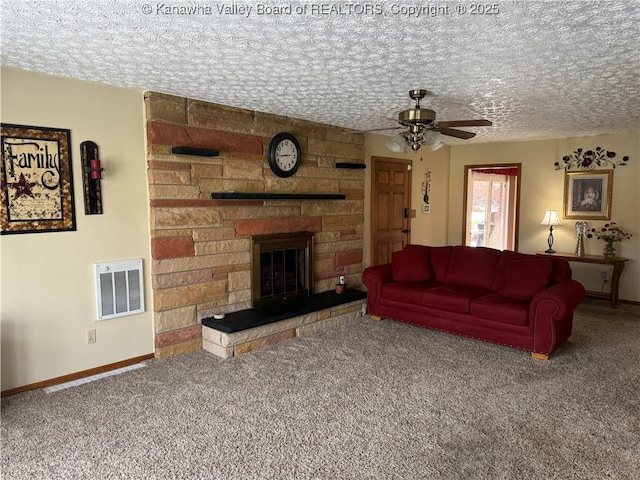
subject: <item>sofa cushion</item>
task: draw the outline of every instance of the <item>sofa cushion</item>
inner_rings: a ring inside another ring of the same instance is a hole
[[[476,298],[488,294],[487,290],[475,287],[471,287],[460,285],[438,285],[424,291],[421,298],[422,305],[447,311],[462,313],[469,313],[471,301]]]
[[[551,260],[552,270],[547,287],[565,280],[571,279],[571,270],[568,262],[564,259],[547,256],[542,256],[505,250],[502,254],[498,267],[492,290],[492,291],[497,292],[503,284],[503,280],[505,269],[509,262],[513,260],[538,259],[542,258]]]
[[[502,273],[502,281],[498,293],[501,296],[515,299],[530,300],[538,293],[545,289],[549,283],[552,271],[552,261],[548,258],[531,256],[530,258],[520,259],[510,259],[504,266],[504,270]]]
[[[470,314],[476,317],[517,325],[528,325],[528,319],[530,302],[526,300],[521,300],[502,297],[494,293],[492,293],[473,300],[470,306]]]
[[[439,247],[429,247],[429,252],[431,267],[435,281],[441,283],[445,283],[447,276],[451,254],[453,250],[454,246],[441,246]]]
[[[572,273],[569,262],[567,260],[559,258],[548,257],[552,262],[553,267],[550,280],[550,284],[555,284],[572,278]]]
[[[469,286],[489,290],[491,289],[501,256],[502,251],[483,247],[475,247],[455,246],[452,252],[445,284]]]
[[[394,301],[412,304],[421,305],[422,295],[428,287],[428,283],[424,282],[392,282],[382,286],[381,293],[381,299]]]
[[[404,248],[403,250],[392,253],[392,274],[394,282],[417,282],[426,281],[431,278],[431,271],[428,252],[428,247],[415,245],[411,245]]]

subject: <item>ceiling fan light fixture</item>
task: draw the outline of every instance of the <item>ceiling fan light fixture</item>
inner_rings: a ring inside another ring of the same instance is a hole
[[[445,146],[445,145],[443,142],[439,141],[429,147],[431,152],[433,152]]]
[[[386,145],[389,150],[395,153],[406,153],[406,148],[407,142],[405,138],[402,133],[398,133],[398,134],[392,137],[386,141]]]
[[[429,148],[432,152],[437,150],[445,146],[442,140],[442,134],[437,131],[429,130],[424,133],[424,142]]]

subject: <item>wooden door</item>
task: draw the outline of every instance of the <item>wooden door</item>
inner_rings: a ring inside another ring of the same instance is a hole
[[[411,160],[376,157],[372,157],[372,203],[371,207],[372,266],[391,262],[391,253],[400,250],[410,241]]]

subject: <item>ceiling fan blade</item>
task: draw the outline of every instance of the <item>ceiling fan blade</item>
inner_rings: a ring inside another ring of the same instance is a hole
[[[441,133],[441,134],[450,136],[463,139],[469,139],[474,137],[477,133],[459,130],[443,127],[438,127],[435,129]]]
[[[401,126],[394,126],[390,127],[374,129],[371,129],[355,131],[348,131],[342,132],[343,135],[354,134],[359,134],[363,133],[381,131],[394,130],[399,129],[404,127]]]
[[[436,122],[439,127],[451,127],[474,126],[492,126],[492,122],[488,120],[482,119],[475,120],[468,120],[448,121]]]

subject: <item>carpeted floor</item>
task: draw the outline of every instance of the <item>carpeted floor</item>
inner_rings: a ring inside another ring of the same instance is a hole
[[[604,301],[588,300],[576,310],[573,337],[546,362],[534,361],[527,353],[389,321],[373,322],[366,317],[315,336],[293,339],[253,353],[224,361],[202,352],[146,363],[148,367],[57,392],[32,391],[2,399],[2,479],[15,479],[373,479],[378,480],[457,479],[640,479],[640,305],[623,305],[614,312]]]

